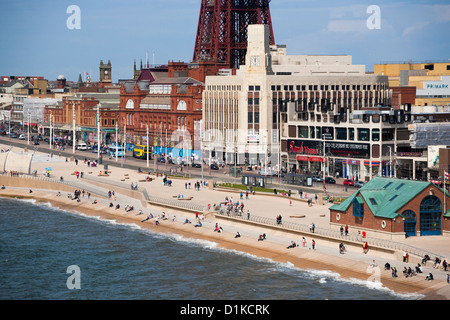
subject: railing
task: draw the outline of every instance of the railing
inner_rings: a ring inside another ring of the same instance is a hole
[[[426,254],[430,256],[439,257],[441,260],[445,258],[440,255],[412,246],[402,243],[389,240],[370,237],[364,237],[360,234],[352,234],[344,235],[339,232],[341,231],[315,227],[314,229],[314,233],[310,230],[310,226],[288,221],[283,221],[279,224],[276,219],[252,215],[251,214],[249,219],[245,213],[239,214],[233,211],[228,211],[224,208],[221,208],[217,214],[234,218],[235,219],[244,220],[263,225],[272,227],[276,227],[288,231],[292,231],[304,233],[312,235],[312,234],[316,234],[336,240],[344,240],[362,244],[363,242],[367,241],[370,245],[399,251],[404,251],[423,258]]]

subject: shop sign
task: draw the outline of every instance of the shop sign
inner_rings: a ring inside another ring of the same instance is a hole
[[[351,143],[331,141],[325,141],[325,151],[327,156],[341,157],[364,158],[366,159],[370,158],[370,144],[365,144]],[[293,154],[318,155],[323,155],[323,141],[305,140],[288,140],[288,153]]]

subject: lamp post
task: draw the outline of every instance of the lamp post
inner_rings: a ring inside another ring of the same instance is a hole
[[[391,177],[392,175],[392,168],[391,170],[392,162],[392,153],[391,146],[388,146],[389,150],[389,175],[387,176]]]
[[[73,153],[75,153],[76,147],[75,149],[76,141],[76,123],[75,108],[75,104],[73,101],[73,142],[72,140],[73,144]]]
[[[97,154],[98,160],[100,157],[100,104],[97,104]]]
[[[116,118],[115,126],[115,130],[116,134],[115,139],[116,143],[115,145],[116,155],[115,153],[116,163],[118,160],[118,147],[119,149],[118,144],[118,123]]]
[[[12,112],[12,108],[11,106],[9,117],[9,140],[11,140],[11,124]]]
[[[28,113],[28,126],[27,130],[28,132],[28,136],[27,141],[28,139],[27,143],[30,144],[30,123],[31,115],[29,111]]]
[[[147,169],[149,166],[149,128],[147,123],[146,128],[146,155],[147,165]]]
[[[52,148],[52,143],[53,137],[52,138],[53,131],[52,124],[53,118],[51,110],[50,112],[50,133],[49,146],[51,150]]]

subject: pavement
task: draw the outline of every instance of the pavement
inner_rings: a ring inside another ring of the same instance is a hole
[[[104,166],[89,167],[81,153],[74,156],[79,160],[77,165],[73,159],[55,154],[51,155],[40,152],[36,152],[31,165],[31,171],[36,170],[38,176],[42,176],[46,167],[51,167],[51,177],[58,179],[62,176],[65,184],[69,184],[78,189],[94,190],[101,197],[91,196],[106,205],[113,200],[107,197],[108,191],[115,191],[116,197],[115,203],[121,203],[122,209],[126,204],[135,206],[135,213],[141,207],[144,211],[144,216],[151,212],[155,215],[160,215],[164,211],[173,217],[176,213],[178,220],[188,218],[193,221],[195,213],[164,208],[149,205],[137,198],[129,195],[132,184],[137,184],[140,191],[146,190],[149,195],[177,202],[182,201],[205,206],[222,203],[226,197],[233,200],[243,202],[245,206],[244,212],[250,211],[250,215],[273,220],[279,215],[283,215],[283,221],[304,225],[307,229],[312,222],[319,229],[330,229],[329,220],[329,208],[331,204],[320,205],[314,201],[316,193],[307,193],[302,200],[298,195],[293,195],[292,198],[258,193],[249,195],[247,200],[244,191],[242,200],[236,192],[211,188],[212,181],[210,179],[207,186],[202,186],[198,192],[194,186],[199,179],[171,178],[172,186],[165,186],[161,176],[156,177],[154,170],[150,175],[148,172],[140,173],[136,170],[121,167],[119,159],[117,166],[109,165],[107,176],[99,174],[105,172]],[[412,246],[431,251],[446,257],[450,257],[449,239],[442,236],[429,236],[427,237],[412,237],[398,241]],[[214,223],[219,222],[227,231],[238,232],[255,239],[265,230],[257,227],[252,228],[246,225],[219,219],[208,219],[204,222],[212,229]],[[398,260],[382,255],[362,255],[360,249],[349,248],[345,254],[346,258],[362,261],[370,265],[375,258],[380,266],[389,261],[393,265],[401,265]],[[269,232],[271,241],[288,246],[292,240],[301,244],[301,236],[279,232]],[[332,256],[341,256],[336,245],[318,241],[317,246],[322,253]],[[431,267],[424,267],[424,273],[431,272],[441,280],[445,280],[446,274]],[[313,199],[313,206],[308,206],[305,198]],[[83,178],[77,178],[74,172],[83,172]],[[192,200],[177,200],[179,195]],[[309,246],[313,235],[308,235],[307,240]],[[147,177],[151,177],[152,181],[143,182]],[[143,171],[150,170],[142,166]],[[402,268],[398,268],[400,277]],[[0,144],[0,148],[8,147]]]

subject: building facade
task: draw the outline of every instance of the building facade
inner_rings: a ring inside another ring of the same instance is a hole
[[[418,236],[439,235],[450,236],[450,213],[448,206],[450,198],[447,192],[444,199],[444,190],[429,182],[376,177],[361,188],[343,202],[330,207],[330,226],[335,229],[348,225],[353,232],[365,233],[368,237],[372,236],[383,237],[389,239],[401,239],[412,236]]]
[[[410,62],[396,63],[376,64],[374,67],[374,73],[387,76],[389,77],[389,83],[390,87],[415,87],[417,91],[415,101],[411,104],[421,106],[429,106],[434,105],[441,106],[450,104],[450,91],[449,87],[450,69],[450,61],[443,62],[435,61],[428,62]],[[405,101],[401,103],[411,103]]]
[[[52,125],[56,134],[65,135],[73,131],[73,120],[75,115],[75,128],[77,132],[77,140],[88,142],[93,144],[97,143],[98,132],[97,113],[99,113],[100,123],[100,133],[103,135],[101,141],[107,143],[111,141],[115,141],[116,135],[116,126],[119,115],[119,101],[120,97],[118,94],[98,93],[78,93],[72,96],[63,97],[61,103],[53,105],[46,105],[44,111],[44,122],[47,129],[50,127],[50,118],[52,118]]]
[[[378,106],[388,106],[391,102],[391,92],[388,87],[387,77],[365,73],[365,66],[352,65],[350,56],[324,56],[286,55],[286,46],[269,46],[267,25],[250,25],[248,31],[247,64],[236,71],[236,75],[226,76],[207,76],[206,87],[203,97],[203,112],[204,130],[203,147],[207,157],[232,163],[278,167],[282,166],[294,171],[308,167],[324,159],[319,147],[323,134],[332,129],[334,139],[334,127],[337,121],[349,123],[352,112],[366,109],[379,110]],[[363,143],[356,144],[358,137],[358,131],[351,132],[346,129],[345,139],[339,133],[339,138],[346,142],[349,149],[341,149],[353,155],[356,147],[364,148],[357,152],[358,161],[362,158],[369,160],[372,151],[367,139],[371,133],[364,131]],[[302,149],[315,158],[296,158],[308,154],[298,153],[303,138],[313,143],[307,148]],[[363,129],[367,127],[366,115],[357,115]],[[376,161],[380,161],[381,147],[378,145]],[[383,134],[379,128],[378,138]],[[381,114],[376,118],[381,122]],[[308,164],[300,163],[307,159]]]

